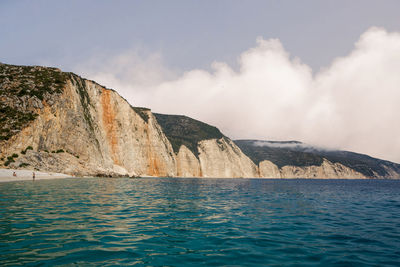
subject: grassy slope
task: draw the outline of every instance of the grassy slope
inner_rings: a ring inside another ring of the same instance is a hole
[[[49,100],[56,94],[62,93],[62,89],[68,79],[79,83],[80,94],[83,107],[91,103],[85,93],[81,78],[74,74],[61,71],[55,68],[32,66],[20,66],[0,64],[0,142],[5,141],[20,131],[31,121],[37,117],[35,109],[27,99],[36,100],[40,102]],[[258,164],[261,160],[269,160],[281,167],[287,165],[302,166],[321,165],[324,157],[332,162],[338,162],[368,176],[373,176],[374,172],[382,176],[387,174],[386,167],[390,167],[400,173],[400,165],[394,163],[373,158],[365,155],[344,151],[333,151],[305,149],[300,146],[294,149],[290,148],[259,146],[251,145],[256,140],[239,140],[235,142],[245,154]],[[185,116],[173,115],[154,114],[177,154],[181,145],[185,145],[198,157],[197,145],[199,141],[210,139],[217,139],[225,137],[217,128]],[[146,122],[148,118],[146,113],[148,109],[132,107]]]
[[[198,157],[198,150],[197,145],[199,141],[211,139],[219,139],[225,136],[215,127],[199,121],[193,119],[186,116],[176,115],[167,115],[154,113],[155,116],[163,131],[171,143],[173,147],[175,153],[178,153],[180,146],[184,145],[193,152],[196,157]]]
[[[316,165],[318,166],[322,164],[324,158],[334,163],[340,163],[365,175],[370,177],[374,177],[374,172],[382,176],[387,176],[388,173],[385,167],[389,167],[400,173],[400,164],[398,164],[378,159],[365,155],[346,151],[320,150],[302,146],[295,146],[290,148],[286,147],[266,146],[258,146],[254,145],[255,140],[236,140],[235,142],[242,150],[246,154],[257,164],[263,160],[268,160],[280,167],[290,165],[303,167],[305,166]]]
[[[34,66],[20,66],[0,64],[0,141],[8,139],[23,129],[30,121],[34,120],[37,116],[34,108],[27,99],[35,99],[40,102],[46,100],[54,94],[61,93],[64,85],[67,79],[67,74],[62,72],[59,69]]]
[[[287,165],[298,166],[302,167],[305,166],[317,165],[318,166],[322,164],[323,158],[320,156],[310,153],[295,151],[288,148],[271,147],[261,146],[256,146],[252,145],[255,140],[234,140],[235,144],[239,146],[242,151],[251,159],[257,164],[264,160],[268,160],[274,163],[280,168]]]

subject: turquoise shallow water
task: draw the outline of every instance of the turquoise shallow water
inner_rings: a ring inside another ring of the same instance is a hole
[[[137,265],[164,266],[216,265],[245,266],[400,266],[400,181],[380,180],[272,180],[250,179],[177,179],[173,178],[125,179],[92,178],[17,182],[0,184],[0,266],[19,264],[37,266],[72,265],[83,266]]]

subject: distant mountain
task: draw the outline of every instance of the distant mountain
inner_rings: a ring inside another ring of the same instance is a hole
[[[265,160],[271,161],[280,168],[287,166],[307,167],[308,166],[320,166],[326,160],[333,163],[339,163],[360,173],[367,177],[382,178],[400,178],[400,164],[371,157],[367,155],[347,151],[335,150],[329,150],[316,147],[296,141],[271,141],[249,140],[235,140],[234,142],[240,147],[243,152],[247,155],[257,164]]]

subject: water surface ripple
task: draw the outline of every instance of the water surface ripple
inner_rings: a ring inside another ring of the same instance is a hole
[[[17,182],[0,184],[0,266],[20,265],[43,266],[66,265],[99,266],[137,265],[164,266],[212,265],[272,266],[400,266],[400,181],[382,180],[273,180],[251,179],[189,179],[167,178],[125,179],[90,178]]]

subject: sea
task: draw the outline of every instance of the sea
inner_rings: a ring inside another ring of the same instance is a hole
[[[309,180],[259,179],[119,178],[73,178],[69,179],[12,182],[0,184],[0,266],[131,266],[362,266],[400,266],[400,180]]]

